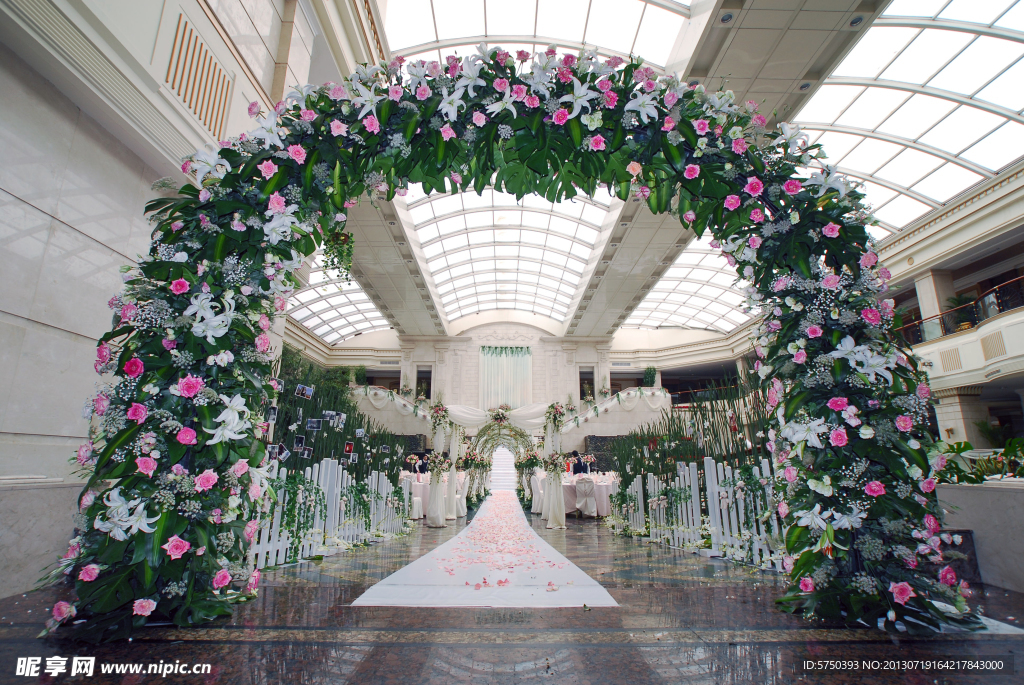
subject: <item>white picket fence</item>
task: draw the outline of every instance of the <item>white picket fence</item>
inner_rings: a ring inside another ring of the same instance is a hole
[[[646,519],[644,509],[644,494],[642,481],[639,477],[634,479],[630,485],[626,487],[627,498],[631,505],[626,512],[618,511],[613,511],[612,527],[615,532],[622,532],[619,527],[618,517],[622,517],[630,529],[634,531],[645,530],[646,526]]]
[[[304,476],[322,488],[325,498],[325,510],[318,513],[311,530],[299,548],[299,558],[333,554],[341,548],[379,535],[400,533],[403,529],[410,502],[410,492],[407,482],[397,491],[384,474],[375,471],[370,474],[368,485],[371,493],[376,493],[370,500],[370,524],[368,528],[349,488],[355,483],[352,477],[336,460],[327,459],[305,469]],[[277,503],[262,518],[261,525],[252,546],[257,569],[284,563],[291,542],[290,533],[282,528],[281,520],[288,494],[281,492]],[[285,477],[288,472],[275,461],[270,473],[271,477]]]
[[[706,556],[719,556],[781,572],[784,549],[779,518],[773,504],[773,472],[767,458],[753,469],[753,482],[745,482],[738,488],[733,467],[705,458],[702,470],[697,463],[679,464],[677,475],[668,482],[652,474],[646,474],[651,541],[697,551]],[[669,502],[660,498],[667,487],[678,489],[685,493],[680,501],[672,502],[670,511]],[[642,479],[636,478],[626,491],[636,495]],[[704,541],[703,525],[710,535],[710,548],[699,548]],[[630,513],[630,526],[635,528],[634,519],[642,526],[642,510],[639,516]],[[645,499],[641,492],[637,500]]]

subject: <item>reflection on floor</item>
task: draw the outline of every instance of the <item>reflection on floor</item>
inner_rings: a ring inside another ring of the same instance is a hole
[[[1024,665],[1024,637],[1004,635],[945,635],[929,639],[903,638],[895,641],[879,631],[845,629],[809,622],[776,611],[772,600],[782,589],[778,576],[616,536],[595,521],[568,519],[568,531],[547,530],[535,514],[532,522],[539,535],[606,587],[621,607],[584,609],[462,609],[349,607],[365,589],[455,535],[464,524],[443,529],[416,528],[410,536],[318,562],[306,562],[267,573],[259,600],[241,607],[230,620],[190,631],[154,627],[131,643],[87,648],[58,639],[34,640],[56,595],[50,591],[0,600],[0,683],[51,682],[14,676],[16,657],[94,655],[98,663],[184,662],[213,664],[210,676],[170,676],[166,682],[245,684],[439,683],[507,684],[528,682],[565,684],[773,683],[1019,683]],[[805,674],[796,670],[802,659],[912,659],[976,656],[1017,656],[1015,675],[980,675],[884,673]],[[979,600],[988,616],[1014,625],[1024,625],[1024,595],[989,588]],[[73,682],[130,685],[156,679],[100,674]]]

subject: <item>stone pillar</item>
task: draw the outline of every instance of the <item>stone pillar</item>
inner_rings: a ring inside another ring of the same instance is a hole
[[[938,403],[935,408],[941,439],[948,442],[970,442],[973,447],[984,449],[990,447],[974,423],[980,421],[989,422],[988,406],[979,398],[983,387],[976,385],[936,390],[932,392]]]
[[[919,276],[915,281],[915,287],[921,312],[921,316],[925,319],[942,313],[947,307],[946,303],[947,299],[955,296],[951,272],[943,270],[931,270]],[[942,336],[941,324],[937,320],[924,324],[922,332],[924,340],[932,340]]]
[[[746,376],[748,372],[746,360],[745,356],[740,356],[735,362],[738,376],[742,379]]]
[[[400,343],[401,354],[400,367],[400,387],[405,386],[412,388],[414,398],[416,389],[417,377],[417,370],[416,366],[412,361],[412,355],[414,348],[413,344]]]
[[[559,394],[556,396],[556,400],[564,402],[567,395],[572,397],[573,403],[579,406],[581,399],[579,396],[579,374],[575,356],[578,345],[571,343],[563,343],[562,347],[565,359],[566,375],[566,379]]]
[[[274,103],[283,99],[288,79],[288,67],[290,55],[290,50],[294,28],[294,18],[297,4],[297,0],[283,0],[283,13],[278,44],[275,57],[274,76],[270,96]]]
[[[597,345],[598,357],[598,362],[595,368],[595,385],[594,389],[595,397],[599,402],[602,398],[598,393],[601,388],[606,387],[610,387],[610,344],[604,345]]]
[[[661,369],[657,370],[653,387],[658,388],[662,388],[662,384]]]

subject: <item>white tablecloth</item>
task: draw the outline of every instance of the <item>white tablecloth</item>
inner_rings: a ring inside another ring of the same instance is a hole
[[[405,473],[400,477],[404,480],[410,480],[411,484],[410,495],[410,512],[411,510],[411,499],[417,497],[421,498],[422,508],[424,515],[428,508],[430,498],[429,494],[430,474],[420,474],[422,477],[421,482],[417,482],[416,474],[410,474]],[[466,477],[466,472],[458,472],[459,485],[461,486]]]
[[[619,482],[617,476],[607,476],[596,474],[588,474],[595,479],[595,497],[598,516],[609,516],[611,511],[610,496],[618,490]],[[576,510],[576,480],[587,474],[579,474],[571,477],[563,475],[564,481],[562,485],[566,514]],[[542,471],[532,477],[535,501],[539,501],[543,496],[545,481],[545,475]]]

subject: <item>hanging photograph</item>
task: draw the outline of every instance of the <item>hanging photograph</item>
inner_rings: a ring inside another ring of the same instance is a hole
[[[347,415],[348,414],[343,413],[339,413],[338,418],[338,427],[343,427],[346,421]]]
[[[278,457],[279,451],[279,446],[275,444],[267,445],[266,452],[267,457],[270,461],[280,458]]]
[[[357,464],[359,455],[357,453],[353,453],[350,455],[349,462],[351,464]]]
[[[312,447],[304,447],[301,453],[301,458],[305,459],[309,459],[312,457],[313,449]]]
[[[278,461],[285,461],[292,453],[285,447],[284,443],[280,443],[277,447],[278,447]]]
[[[276,422],[278,414],[278,407],[273,406],[268,409],[267,418],[267,422],[271,424],[277,423]]]
[[[390,453],[390,446],[388,445],[383,445],[380,447],[380,451],[384,453]]]
[[[344,443],[344,454],[352,454],[354,447],[354,442],[348,441]]]
[[[355,437],[358,438],[364,438],[365,434],[365,430],[363,429],[356,429],[355,432]]]
[[[305,397],[306,386],[297,383],[295,391],[295,396],[300,398]]]
[[[335,416],[336,416],[336,412],[327,410],[326,409],[323,413],[322,419],[329,422],[333,421]]]
[[[303,386],[303,397],[308,400],[308,399],[312,399],[315,387],[316,386]]]
[[[306,431],[320,431],[322,428],[322,419],[307,419],[306,424]]]
[[[297,452],[303,448],[305,444],[305,437],[301,435],[295,435],[293,443],[293,449]]]

